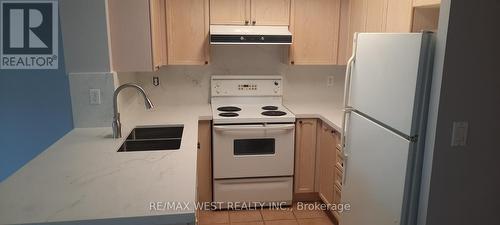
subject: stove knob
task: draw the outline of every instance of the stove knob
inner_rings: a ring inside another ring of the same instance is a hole
[[[275,86],[278,86],[279,84],[276,80],[274,83]]]

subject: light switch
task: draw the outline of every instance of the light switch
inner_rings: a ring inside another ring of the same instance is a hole
[[[455,121],[454,123],[453,121],[453,128],[452,137],[451,146],[454,147],[466,146],[467,142],[468,130],[468,122],[464,121],[458,121],[460,122]]]
[[[99,89],[89,89],[89,93],[90,103],[92,105],[100,105],[101,103],[101,90]]]

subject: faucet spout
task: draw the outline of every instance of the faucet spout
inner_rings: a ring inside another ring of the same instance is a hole
[[[120,114],[118,111],[117,99],[118,95],[123,89],[128,88],[134,88],[143,96],[145,103],[145,107],[146,109],[150,109],[154,108],[154,106],[150,99],[147,96],[143,88],[136,84],[131,83],[127,83],[120,86],[114,91],[113,101],[114,113],[112,126],[113,132],[113,138],[121,138],[122,136],[121,129]]]

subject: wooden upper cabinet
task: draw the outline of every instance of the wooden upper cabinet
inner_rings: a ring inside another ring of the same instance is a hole
[[[166,34],[165,17],[166,16],[165,9],[165,0],[150,0],[150,7],[151,29],[152,45],[153,53],[152,51],[153,59],[153,64],[156,71],[161,66],[167,64]]]
[[[290,11],[290,0],[210,0],[210,24],[217,25],[289,25]]]
[[[411,32],[412,14],[412,0],[388,0],[385,32]]]
[[[365,14],[366,12],[365,21],[365,28],[364,32],[384,32],[385,30],[385,26],[386,18],[387,0],[366,0],[366,7]]]
[[[294,190],[295,193],[311,193],[315,192],[315,181],[316,159],[316,145],[317,119],[298,119],[296,127],[295,158]]]
[[[251,21],[252,25],[289,25],[290,17],[290,0],[251,0]]]
[[[249,9],[250,0],[210,0],[210,24],[219,25],[244,25],[250,23],[250,7]]]
[[[209,4],[208,0],[167,0],[166,5],[167,55],[168,65],[197,65],[208,64],[208,47],[209,19]]]
[[[348,32],[349,28],[349,4],[350,0],[341,0],[340,5],[340,17],[339,38],[339,43],[337,60],[337,64],[340,65],[346,65],[347,63],[348,57],[350,57],[350,51],[348,54],[348,40],[349,36]]]
[[[290,29],[293,34],[293,42],[290,53],[290,63],[297,65],[333,65],[337,64],[340,17],[340,0],[292,0],[292,12]]]
[[[347,46],[344,52],[338,55],[344,56],[339,59],[340,64],[347,64],[347,59],[351,57],[354,37],[355,32],[411,32],[412,8],[412,0],[350,0],[349,4],[349,8],[347,36]]]
[[[413,6],[416,7],[434,6],[436,6],[440,5],[441,1],[442,0],[413,0]]]
[[[160,0],[108,0],[108,6],[109,24],[112,62],[113,70],[119,72],[129,72],[152,71],[156,70],[166,63],[166,48],[164,18],[165,13],[164,2]]]
[[[438,27],[440,8],[441,7],[435,6],[431,7],[415,7],[414,10],[413,16],[412,31],[415,32],[420,32],[424,30],[429,31],[437,31]]]

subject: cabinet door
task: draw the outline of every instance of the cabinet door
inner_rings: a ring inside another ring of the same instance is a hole
[[[169,65],[195,65],[208,64],[208,36],[209,28],[208,5],[208,0],[166,0],[167,18],[167,60]]]
[[[161,53],[151,46],[154,38],[151,34],[160,35],[156,32],[152,32],[153,25],[155,21],[151,19],[150,4],[150,0],[109,0],[108,5],[108,10],[110,33],[110,41],[111,45],[113,70],[119,72],[128,72],[153,71],[155,64],[159,63],[153,56],[158,57]]]
[[[386,20],[387,0],[366,0],[366,15],[365,28],[364,32],[384,32],[385,30]]]
[[[150,14],[151,26],[152,50],[153,64],[154,70],[158,70],[160,66],[167,64],[166,59],[167,55],[166,50],[166,41],[165,10],[165,1],[161,0],[149,0],[150,4]]]
[[[350,14],[348,30],[347,56],[349,59],[352,55],[353,44],[354,36],[356,32],[363,32],[365,31],[366,19],[366,15],[365,11],[366,11],[367,4],[366,0],[350,0],[349,10]]]
[[[210,121],[200,121],[198,125],[198,141],[197,164],[197,198],[198,202],[203,203],[212,201],[212,180],[211,153],[211,125]]]
[[[294,185],[295,193],[310,193],[314,192],[315,172],[316,148],[316,135],[317,123],[316,119],[301,119],[297,121],[296,129],[295,160],[295,166]]]
[[[294,0],[292,7],[292,18],[290,28],[293,34],[293,43],[291,47],[290,58],[291,64],[302,65],[333,65],[337,63],[339,31],[340,9],[340,0]]]
[[[412,0],[388,0],[387,7],[387,12],[386,25],[385,32],[410,32],[411,28],[412,3]]]
[[[348,44],[349,32],[348,34],[349,26],[349,4],[350,0],[341,0],[340,4],[340,17],[339,38],[339,44],[338,51],[337,64],[340,65],[346,65],[349,57],[350,57],[351,53],[352,52],[347,52],[348,50]]]
[[[244,25],[249,23],[250,18],[250,13],[249,8],[250,0],[210,0],[210,24],[219,25]]]
[[[335,173],[336,159],[336,142],[334,130],[330,128],[323,124],[321,131],[319,151],[318,153],[319,155],[319,194],[323,201],[327,203],[334,203],[334,187],[336,175]]]
[[[251,9],[252,25],[289,25],[290,17],[290,0],[251,0]]]

